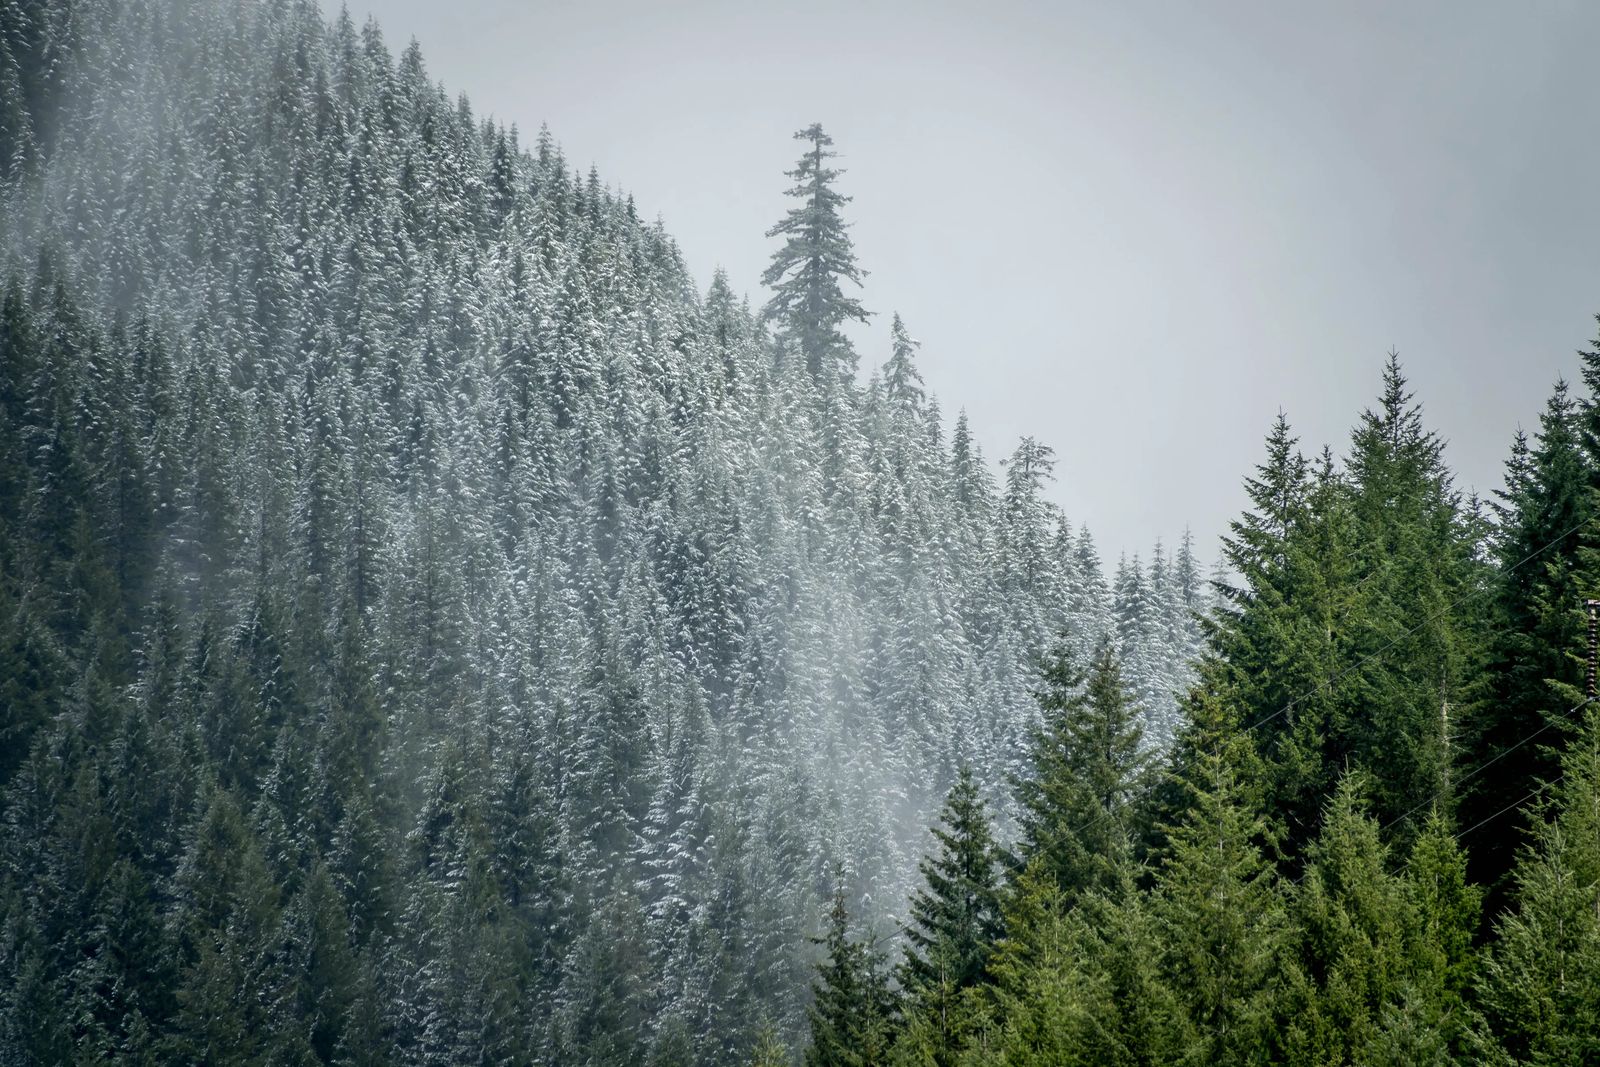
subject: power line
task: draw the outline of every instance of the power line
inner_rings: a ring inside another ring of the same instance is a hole
[[[1291,700],[1275,712],[1246,727],[1242,732],[1246,734],[1286,714],[1300,703],[1327,688],[1343,676],[1366,665],[1371,660],[1385,653],[1426,626],[1465,603],[1488,592],[1490,587],[1484,586],[1461,595],[1433,613],[1429,614],[1376,650],[1363,656],[1354,663],[1338,669],[1316,686]],[[1553,539],[1502,570],[1500,574],[1510,574],[1564,541],[1584,526],[1596,520],[1594,516],[1578,521]]]
[[[1472,826],[1453,835],[1454,839],[1458,841],[1462,838],[1503,815],[1520,807],[1547,789],[1560,783],[1565,777],[1565,772],[1546,782],[1543,782],[1533,790],[1518,800],[1476,823]]]
[[[1566,711],[1549,719],[1544,726],[1522,738],[1486,762],[1477,766],[1452,785],[1458,788],[1501,760],[1567,719],[1573,714],[1594,702],[1595,697],[1589,697]],[[1438,793],[1384,824],[1380,828],[1380,832],[1388,829],[1412,816],[1425,807],[1436,805],[1449,790],[1440,790]]]
[[[1458,842],[1476,830],[1511,812],[1519,809],[1530,800],[1562,781],[1566,777],[1564,772],[1553,779],[1541,783],[1534,789],[1522,797],[1465,829],[1451,835],[1451,839]],[[1461,780],[1465,782],[1500,759],[1524,745],[1575,712],[1594,702],[1594,698],[1589,698],[1569,710],[1501,752],[1493,759],[1481,765]],[[1379,833],[1410,817],[1423,808],[1437,803],[1444,795],[1442,791],[1433,797],[1379,827]],[[1297,886],[1308,877],[1312,869],[1309,865],[1297,878],[1290,880],[1289,885]]]

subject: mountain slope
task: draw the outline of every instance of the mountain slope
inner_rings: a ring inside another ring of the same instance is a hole
[[[529,149],[430,82],[415,44],[394,59],[375,25],[326,24],[313,2],[7,2],[0,10],[6,276],[0,332],[0,656],[4,656],[2,1046],[47,1060],[69,1048],[206,1059],[735,1063],[768,1017],[792,1034],[800,1027],[821,903],[838,888],[865,922],[901,913],[926,820],[963,761],[1002,803],[1035,721],[1033,661],[1059,635],[1083,652],[1115,633],[1145,701],[1152,737],[1167,735],[1202,599],[1192,553],[1124,567],[1110,592],[1086,533],[1074,533],[1042,494],[1050,451],[1027,440],[997,486],[962,419],[947,433],[935,402],[876,381],[824,400],[805,364],[762,326],[721,276],[700,296],[670,237],[591,174],[575,175],[547,134]]]

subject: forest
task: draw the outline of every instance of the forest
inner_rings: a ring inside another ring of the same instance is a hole
[[[1050,498],[1056,453],[1035,435],[994,463],[925,386],[910,325],[863,303],[842,172],[822,125],[800,128],[758,300],[719,272],[703,292],[670,234],[541,129],[528,141],[431,80],[416,41],[394,54],[376,23],[326,16],[314,0],[0,0],[0,1064],[976,1065],[1600,1063],[1600,708],[1594,705],[1590,601],[1600,591],[1600,341],[1580,351],[1530,433],[1509,442],[1503,489],[1485,500],[1462,492],[1395,355],[1373,354],[1372,400],[1346,441],[1316,447],[1278,417],[1215,559],[1185,531],[1111,564]]]

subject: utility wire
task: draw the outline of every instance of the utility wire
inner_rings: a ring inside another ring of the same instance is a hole
[[[1469,827],[1452,835],[1452,840],[1459,842],[1468,835],[1502,816],[1519,809],[1530,800],[1562,781],[1565,776],[1564,772],[1553,779],[1543,782],[1527,794]],[[1492,759],[1461,779],[1462,783],[1556,725],[1570,715],[1594,702],[1595,698],[1588,698],[1500,753]],[[1380,833],[1413,815],[1424,807],[1435,804],[1445,795],[1443,791],[1379,827]],[[1310,875],[1312,868],[1308,866],[1299,876],[1289,881],[1288,885],[1297,886]]]
[[[1552,717],[1544,725],[1503,750],[1485,763],[1481,764],[1452,784],[1453,789],[1463,785],[1505,757],[1566,720],[1575,713],[1593,703],[1596,698],[1590,697],[1557,716]],[[1437,805],[1449,790],[1442,790],[1382,825],[1380,831],[1387,830],[1412,816],[1425,807]]]
[[[1291,700],[1275,712],[1253,723],[1242,731],[1246,734],[1286,714],[1303,701],[1326,689],[1341,677],[1364,666],[1373,659],[1385,653],[1426,626],[1470,600],[1483,595],[1491,588],[1484,586],[1462,594],[1441,608],[1426,616],[1376,650],[1363,656],[1354,663],[1339,668],[1316,686]],[[1553,539],[1502,570],[1501,574],[1512,573],[1564,541],[1584,526],[1594,521],[1594,516],[1575,523]]]
[[[1457,841],[1492,821],[1520,807],[1547,789],[1560,783],[1565,777],[1565,772],[1546,782],[1542,783],[1523,797],[1453,836]]]

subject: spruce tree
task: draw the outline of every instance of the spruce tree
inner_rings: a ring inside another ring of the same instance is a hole
[[[763,1024],[759,1031],[756,1043],[750,1054],[749,1067],[790,1067],[791,1059],[788,1049],[781,1039],[776,1028],[769,1022]]]
[[[880,1067],[888,1062],[897,1010],[883,955],[871,938],[861,941],[850,938],[848,914],[842,892],[834,897],[826,935],[817,941],[826,954],[818,969],[812,1006],[808,1009],[811,1040],[804,1057],[805,1067]]]
[[[1470,998],[1480,959],[1475,943],[1482,915],[1483,889],[1468,882],[1468,857],[1458,843],[1447,820],[1436,810],[1426,821],[1411,850],[1404,873],[1404,887],[1409,909],[1407,982],[1398,999],[1384,1007],[1377,1031],[1368,1044],[1367,1061],[1377,1064],[1454,1063],[1466,1058],[1471,1015]]]
[[[310,1053],[303,1031],[287,1023],[292,1011],[291,977],[284,954],[280,889],[272,878],[258,838],[227,791],[214,787],[203,815],[194,830],[177,877],[179,911],[174,921],[184,970],[176,990],[177,1012],[167,1038],[167,1054],[176,1058],[218,1064],[245,1064]]]
[[[1281,1002],[1282,1020],[1278,1027],[1284,1063],[1301,1064],[1353,1061],[1376,1034],[1385,1008],[1398,1002],[1406,978],[1408,918],[1404,883],[1387,869],[1388,851],[1380,840],[1377,823],[1364,812],[1359,773],[1345,776],[1329,804],[1320,835],[1309,851],[1309,865],[1292,901],[1290,942],[1285,945],[1288,977]]]
[[[1345,624],[1353,634],[1349,653],[1360,667],[1346,672],[1339,716],[1332,725],[1348,760],[1371,773],[1374,813],[1387,822],[1451,789],[1454,754],[1471,680],[1480,655],[1483,572],[1476,558],[1476,534],[1443,461],[1443,441],[1425,427],[1397,358],[1392,353],[1385,367],[1379,405],[1365,412],[1353,436],[1348,460],[1353,554],[1359,579]],[[1402,821],[1395,830],[1404,838],[1413,832],[1413,824]]]
[[[1032,741],[1031,773],[1016,783],[1022,833],[1017,856],[1034,877],[1050,880],[1070,903],[1086,892],[1114,893],[1122,888],[1125,865],[1130,862],[1132,825],[1147,766],[1136,709],[1123,686],[1115,648],[1108,639],[1102,641],[1086,679],[1074,668],[1069,653],[1061,649],[1045,664],[1038,699],[1044,722]]]
[[[1267,1046],[1274,995],[1281,980],[1280,964],[1286,921],[1282,891],[1272,865],[1261,850],[1267,822],[1240,778],[1250,741],[1234,733],[1199,753],[1185,773],[1192,800],[1180,823],[1168,829],[1166,853],[1156,877],[1150,906],[1161,949],[1161,973],[1174,998],[1186,1049],[1182,1063],[1259,1063]]]
[[[839,330],[848,321],[866,322],[869,314],[856,298],[845,295],[841,283],[847,281],[859,287],[866,274],[856,264],[853,245],[839,209],[851,199],[833,188],[841,172],[826,163],[837,155],[831,149],[833,142],[818,123],[810,125],[793,136],[809,146],[789,175],[796,183],[786,194],[801,201],[767,232],[767,237],[781,237],[785,240],[762,275],[762,283],[774,291],[761,313],[764,321],[776,321],[792,339],[814,382],[854,374],[856,357],[849,341]]]
[[[1534,808],[1527,842],[1515,870],[1511,909],[1496,922],[1496,939],[1488,951],[1477,987],[1477,1002],[1484,1020],[1474,1035],[1477,1048],[1491,1062],[1529,1064],[1594,1062],[1600,1055],[1600,710],[1591,705],[1585,712],[1581,731],[1563,755],[1561,776],[1552,782],[1552,793]]]
[[[934,1061],[942,1066],[954,1063],[972,1020],[969,992],[983,982],[987,963],[1001,932],[999,877],[1001,853],[993,838],[988,814],[969,767],[961,767],[932,833],[939,847],[919,865],[925,883],[911,899],[911,922],[906,930],[908,949],[899,975],[908,1018],[925,1026]]]
[[[1236,576],[1220,586],[1219,609],[1209,627],[1207,655],[1198,682],[1212,708],[1227,709],[1239,726],[1251,730],[1262,764],[1262,780],[1270,795],[1269,815],[1293,851],[1314,837],[1322,800],[1335,782],[1324,750],[1338,741],[1330,725],[1337,697],[1329,682],[1337,661],[1329,624],[1338,614],[1338,605],[1331,602],[1307,546],[1314,523],[1313,497],[1326,509],[1338,506],[1337,481],[1317,478],[1286,418],[1281,412],[1266,438],[1266,457],[1244,484],[1250,505],[1223,540],[1223,557]],[[1175,749],[1174,760],[1180,771],[1197,754],[1196,721],[1190,723]],[[1169,811],[1177,811],[1185,801],[1167,786],[1159,791]]]
[[[1580,559],[1593,507],[1590,466],[1583,450],[1579,413],[1564,382],[1557,382],[1531,444],[1521,437],[1508,464],[1493,549],[1499,569],[1490,604],[1492,627],[1483,683],[1462,731],[1462,775],[1470,775],[1461,799],[1460,818],[1466,826],[1476,823],[1527,797],[1539,781],[1555,776],[1561,744],[1580,720],[1560,717],[1576,702],[1582,669],[1576,656],[1584,642],[1583,602],[1587,579]],[[1502,900],[1518,843],[1514,821],[1499,821],[1475,835],[1471,856],[1474,878],[1496,887],[1495,901]]]
[[[1023,872],[1007,905],[1006,932],[990,966],[992,980],[984,993],[988,1014],[980,1019],[968,1046],[976,1061],[1022,1065],[1175,1063],[1190,1037],[1183,1010],[1162,972],[1161,936],[1146,895],[1136,892],[1129,871],[1114,898],[1094,890],[1080,896],[1071,906],[1058,886],[1030,870]]]

